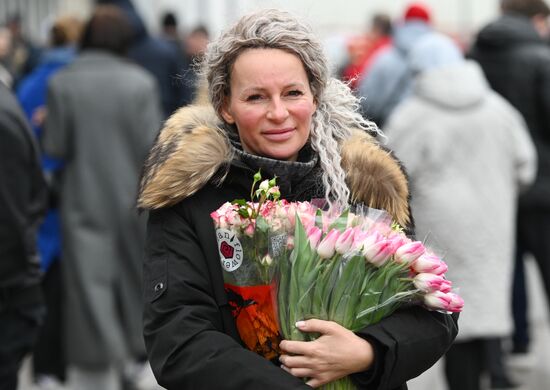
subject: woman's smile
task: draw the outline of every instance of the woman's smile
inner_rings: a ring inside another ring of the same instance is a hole
[[[275,142],[284,142],[290,139],[295,134],[293,133],[297,130],[293,127],[288,128],[278,129],[273,129],[262,131],[261,134],[270,141]]]

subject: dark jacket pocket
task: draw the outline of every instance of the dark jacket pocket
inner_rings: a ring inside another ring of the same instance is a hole
[[[144,297],[148,302],[152,302],[158,299],[166,291],[168,279],[167,274],[167,261],[165,258],[161,258],[148,262],[144,264]]]

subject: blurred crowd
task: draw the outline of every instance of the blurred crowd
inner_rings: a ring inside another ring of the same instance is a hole
[[[161,18],[162,32],[151,34],[130,0],[99,0],[88,21],[63,14],[49,28],[48,47],[39,47],[23,36],[19,14],[0,24],[0,296],[0,390],[16,390],[18,371],[25,356],[32,356],[33,389],[114,390],[158,389],[146,360],[141,327],[141,261],[146,215],[136,212],[135,202],[141,166],[162,124],[179,107],[207,102],[198,67],[210,37],[205,26],[195,26],[184,34],[175,14],[167,11]],[[409,176],[417,238],[439,250],[449,265],[449,276],[467,303],[459,321],[460,334],[445,358],[445,374],[449,390],[481,390],[481,376],[488,375],[491,388],[513,388],[518,386],[505,364],[509,354],[528,354],[531,344],[524,262],[526,254],[535,258],[550,303],[550,9],[544,0],[500,0],[501,14],[475,34],[470,45],[462,45],[436,28],[436,16],[424,3],[410,3],[395,20],[385,13],[370,15],[368,30],[347,40],[348,60],[336,72],[362,100],[362,114],[383,129],[382,143],[403,162]]]

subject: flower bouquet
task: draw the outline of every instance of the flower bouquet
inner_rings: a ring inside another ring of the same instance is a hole
[[[240,334],[247,347],[269,358],[277,357],[279,338],[305,341],[312,340],[319,336],[300,332],[294,324],[298,321],[310,318],[334,321],[354,332],[383,319],[405,303],[422,304],[430,309],[450,312],[461,311],[464,301],[451,290],[451,282],[443,276],[448,266],[420,242],[411,240],[385,211],[359,207],[352,209],[323,211],[309,202],[289,202],[282,200],[274,179],[262,182],[257,190],[253,190],[262,177],[256,173],[251,198],[258,202],[235,201],[225,204],[212,215],[216,225],[225,283],[230,297],[238,293],[234,314]],[[240,261],[229,260],[223,253],[224,243],[238,249],[236,242],[240,242]],[[349,378],[343,378],[322,387],[326,389],[355,389]],[[243,309],[252,307],[246,320],[241,318]],[[264,291],[254,297],[248,291]],[[239,241],[230,238],[239,237]]]

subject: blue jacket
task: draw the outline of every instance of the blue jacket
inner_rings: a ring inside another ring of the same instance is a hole
[[[17,90],[17,97],[29,121],[32,117],[36,109],[46,105],[47,86],[50,77],[72,61],[75,57],[76,53],[75,48],[71,47],[62,47],[49,50],[43,56],[39,64],[34,71],[21,81]],[[61,251],[61,240],[60,233],[59,216],[57,208],[51,202],[45,218],[39,229],[38,241],[38,245],[41,261],[41,268],[45,271],[54,261],[60,257]],[[63,163],[61,160],[52,158],[43,153],[41,159],[42,167],[47,177],[52,177],[63,168]],[[43,128],[31,123],[35,136],[40,140],[42,135]]]

